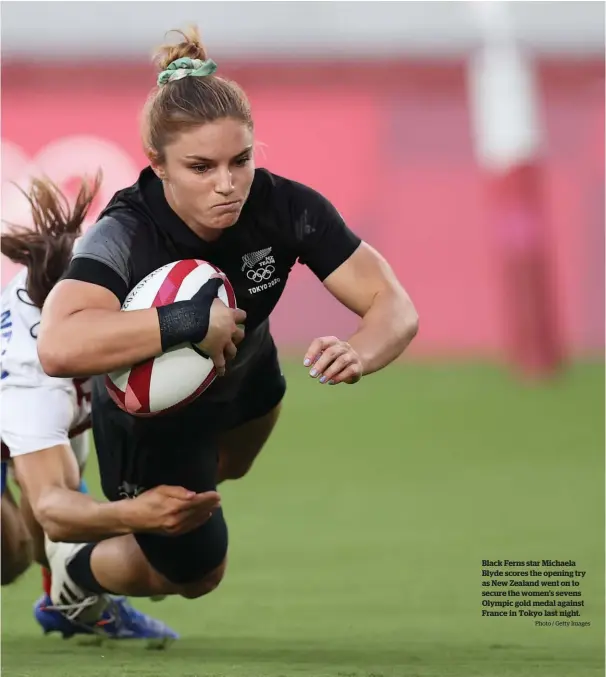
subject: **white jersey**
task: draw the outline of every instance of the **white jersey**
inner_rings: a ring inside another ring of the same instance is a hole
[[[1,339],[0,362],[1,376],[0,429],[3,457],[9,452],[12,457],[71,442],[81,467],[88,452],[88,434],[81,434],[90,427],[90,380],[50,377],[43,371],[37,352],[37,335],[41,315],[40,310],[31,301],[26,291],[27,269],[16,275],[2,293],[1,302]]]

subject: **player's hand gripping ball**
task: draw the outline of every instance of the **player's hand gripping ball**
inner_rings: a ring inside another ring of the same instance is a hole
[[[183,344],[168,350],[160,355],[128,368],[117,370],[106,376],[106,385],[109,395],[122,410],[137,416],[155,416],[175,410],[188,404],[210,387],[218,374],[213,361],[192,344]],[[226,276],[215,266],[205,261],[192,259],[179,261],[168,264],[151,273],[134,287],[124,302],[122,311],[128,311],[146,309],[184,300],[190,300],[208,280],[218,275],[224,280],[216,295],[229,308],[236,309],[236,300],[233,288]]]
[[[310,368],[310,377],[318,379],[320,383],[334,385],[341,383],[353,384],[358,382],[363,374],[363,366],[360,356],[350,344],[333,336],[316,338],[311,344],[304,358],[304,365]]]

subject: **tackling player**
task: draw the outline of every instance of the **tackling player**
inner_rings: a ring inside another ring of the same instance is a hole
[[[99,177],[92,186],[83,181],[73,209],[59,190],[51,182],[34,179],[29,195],[34,228],[16,228],[1,235],[1,252],[12,261],[25,266],[2,291],[2,352],[0,357],[2,396],[0,419],[2,440],[2,562],[3,584],[11,582],[34,559],[41,564],[45,573],[45,592],[34,608],[36,619],[45,632],[59,631],[65,636],[81,633],[101,632],[108,637],[121,638],[174,639],[177,635],[162,623],[132,608],[126,599],[106,596],[103,611],[85,624],[61,613],[65,600],[50,600],[51,582],[45,554],[44,534],[35,516],[43,509],[44,489],[51,481],[74,494],[82,489],[81,474],[88,455],[89,431],[91,425],[90,380],[85,378],[53,378],[44,373],[39,361],[36,345],[40,322],[40,311],[49,293],[69,264],[75,239],[79,236],[82,223],[99,187]],[[17,508],[5,482],[9,462],[13,466],[16,478],[22,491],[21,510]],[[33,496],[39,501],[31,506],[29,499]]]

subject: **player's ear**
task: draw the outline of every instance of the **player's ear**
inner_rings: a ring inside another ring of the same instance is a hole
[[[156,176],[162,180],[166,177],[164,163],[155,151],[150,148],[146,148],[146,152],[150,165]]]

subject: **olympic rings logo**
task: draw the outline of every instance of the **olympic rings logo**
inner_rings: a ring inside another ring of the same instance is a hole
[[[268,265],[268,266],[254,270],[247,270],[247,278],[255,283],[259,283],[265,280],[268,280],[275,271],[275,267],[272,265]]]

